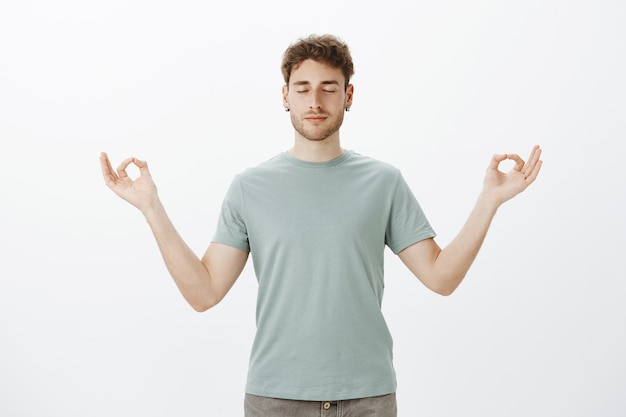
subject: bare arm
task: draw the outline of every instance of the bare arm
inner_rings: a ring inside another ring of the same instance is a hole
[[[399,257],[411,271],[415,275],[430,289],[442,295],[449,295],[456,289],[463,279],[477,255],[486,235],[492,220],[500,205],[526,189],[536,178],[543,162],[539,159],[542,151],[536,145],[532,151],[528,162],[524,162],[518,155],[495,155],[488,167],[483,189],[474,208],[460,232],[449,245],[442,250],[433,239],[426,239],[410,246],[399,253]],[[498,170],[499,163],[507,159],[513,160],[516,164],[510,172],[504,173]]]
[[[146,163],[135,158],[129,158],[122,162],[116,171],[114,171],[106,154],[102,153],[100,160],[105,183],[119,196],[138,208],[145,217],[152,230],[167,268],[185,299],[197,311],[204,311],[219,303],[230,289],[242,271],[247,260],[248,252],[225,245],[216,243],[211,243],[201,261],[183,240],[172,223],[158,197],[156,187],[151,177]],[[133,181],[127,176],[126,169],[131,162],[140,169],[140,176]]]

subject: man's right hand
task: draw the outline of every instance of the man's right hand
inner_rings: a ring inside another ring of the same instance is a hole
[[[139,209],[144,213],[154,207],[158,202],[157,187],[153,181],[145,161],[141,161],[133,157],[125,159],[119,166],[115,172],[106,153],[102,152],[100,156],[100,161],[105,184],[120,197]],[[127,174],[126,168],[132,163],[140,169],[140,176],[133,181]]]
[[[131,157],[123,161],[115,172],[112,167],[107,154],[103,152],[100,157],[103,175],[106,185],[122,198],[141,210],[152,230],[166,265],[180,291],[190,305],[197,311],[204,311],[219,303],[230,289],[244,268],[248,257],[248,252],[231,246],[214,242],[210,244],[202,260],[188,247],[176,230],[161,204],[157,194],[157,189],[151,177],[146,162]],[[134,180],[128,177],[126,169],[131,163],[139,168],[140,176]]]

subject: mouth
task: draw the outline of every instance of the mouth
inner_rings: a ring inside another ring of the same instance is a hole
[[[319,115],[311,115],[309,116],[305,116],[304,119],[312,122],[320,122],[326,120],[327,116]]]

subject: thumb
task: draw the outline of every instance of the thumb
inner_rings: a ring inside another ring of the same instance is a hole
[[[140,160],[136,158],[133,158],[133,163],[139,168],[141,176],[145,175],[150,176],[150,174],[147,162],[145,161]]]

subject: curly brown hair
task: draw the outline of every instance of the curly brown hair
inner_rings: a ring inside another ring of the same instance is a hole
[[[354,73],[354,68],[352,58],[347,44],[333,35],[326,34],[324,35],[311,35],[305,38],[302,38],[288,47],[284,53],[281,67],[284,80],[288,86],[292,70],[297,69],[300,64],[307,59],[311,59],[329,65],[342,71],[345,79],[345,88],[347,89],[350,80]]]

